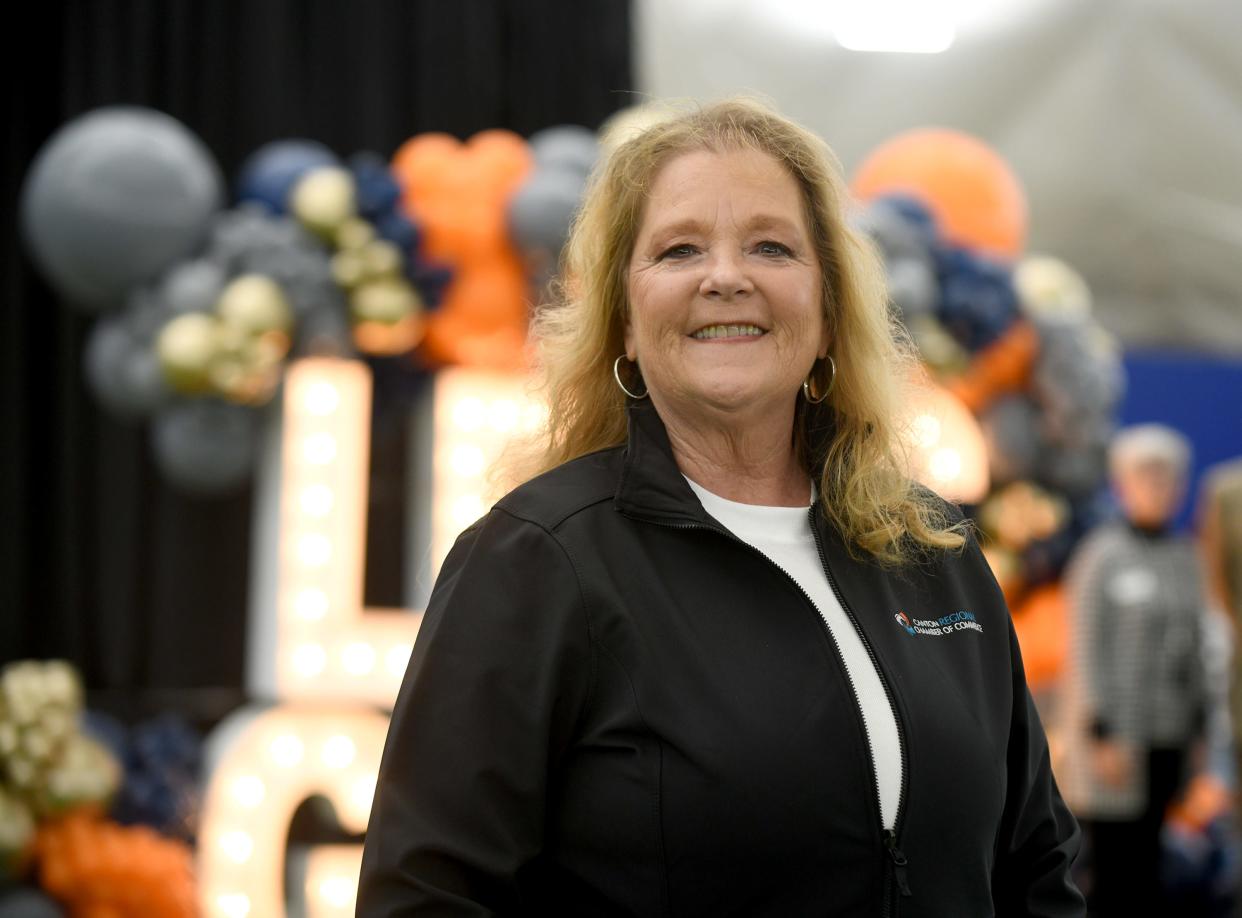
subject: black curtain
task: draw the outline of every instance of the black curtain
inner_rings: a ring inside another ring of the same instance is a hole
[[[0,664],[18,658],[66,658],[81,668],[92,704],[132,719],[170,708],[209,724],[241,701],[250,553],[251,493],[204,500],[188,497],[163,482],[151,462],[146,427],[116,420],[99,409],[84,387],[79,364],[91,318],[63,307],[24,256],[18,235],[17,202],[24,173],[39,148],[64,121],[100,105],[139,103],[170,113],[202,138],[230,178],[246,155],[268,141],[296,136],[319,140],[343,155],[366,149],[389,155],[414,133],[443,130],[462,138],[492,126],[528,134],[553,124],[576,123],[595,128],[613,111],[631,103],[630,8],[625,0],[67,0],[15,13],[4,40],[10,72],[4,163],[3,301],[0,305],[0,424]]]

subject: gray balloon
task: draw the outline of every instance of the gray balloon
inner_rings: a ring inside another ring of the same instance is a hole
[[[333,302],[329,299],[323,299],[315,306],[307,310],[298,323],[293,351],[296,356],[349,356],[354,353],[350,325],[346,315],[346,308],[343,302]]]
[[[1116,355],[1091,344],[1093,329],[1089,320],[1081,318],[1036,321],[1036,327],[1040,336],[1040,351],[1032,378],[1032,389],[1045,411],[1045,419],[1050,438],[1057,442],[1077,445],[1094,438],[1093,429],[1108,423],[1124,389],[1124,371]]]
[[[930,267],[934,267],[925,232],[905,217],[896,208],[882,200],[872,203],[854,218],[853,225],[873,238],[881,249],[887,261],[907,258],[923,261]]]
[[[510,237],[520,251],[545,250],[555,258],[559,254],[567,236],[572,219],[581,201],[584,185],[581,177],[569,172],[553,170],[539,170],[532,174],[509,200],[507,215]]]
[[[1107,450],[1101,446],[1092,448],[1060,448],[1049,451],[1042,459],[1039,470],[1039,479],[1044,483],[1074,498],[1085,497],[1095,493],[1104,484],[1107,468]]]
[[[138,420],[152,413],[170,400],[171,394],[152,348],[136,340],[126,323],[119,318],[107,318],[97,322],[92,329],[84,351],[84,372],[88,387],[97,400],[112,414],[125,420]]]
[[[155,287],[150,285],[132,287],[126,298],[123,311],[119,313],[136,342],[146,345],[151,344],[169,318],[169,314],[164,308]]]
[[[988,449],[990,469],[994,482],[1002,483],[1031,477],[1038,465],[1041,453],[1040,410],[1030,399],[1020,395],[999,398],[981,415],[980,422]]]
[[[217,496],[236,491],[248,481],[252,471],[258,442],[258,418],[256,410],[208,398],[183,401],[167,408],[156,417],[153,428],[153,450],[157,466],[174,485],[191,494],[204,497]]]
[[[872,203],[853,220],[854,226],[872,237],[883,255],[890,299],[900,310],[903,320],[907,322],[914,316],[933,312],[939,298],[939,285],[934,262],[929,249],[925,233],[900,214],[898,210],[881,200]]]
[[[176,315],[192,312],[212,312],[228,280],[228,274],[222,265],[210,259],[193,259],[177,264],[165,274],[160,284],[157,295],[162,307],[170,313]]]
[[[0,893],[0,915],[4,918],[62,918],[66,914],[56,902],[37,890],[24,887],[18,887]]]
[[[886,263],[887,285],[890,299],[900,311],[903,321],[908,321],[911,316],[932,314],[939,297],[939,287],[935,271],[928,262],[920,259],[903,257]]]
[[[199,247],[223,198],[223,183],[219,168],[202,142],[179,122],[164,113],[137,107],[107,107],[90,112],[62,126],[39,152],[24,182],[21,204],[22,231],[33,256],[47,278],[70,302],[90,311],[121,304],[128,287],[151,278]]]
[[[594,167],[599,155],[599,143],[594,131],[579,125],[559,125],[536,132],[529,139],[529,145],[538,169],[566,170],[576,173],[585,178]]]

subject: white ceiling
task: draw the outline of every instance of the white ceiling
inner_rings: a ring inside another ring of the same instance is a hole
[[[1030,205],[1029,251],[1058,255],[1082,272],[1093,289],[1100,322],[1130,346],[1174,346],[1242,356],[1242,0],[975,0],[960,23],[955,44],[941,54],[875,54],[843,50],[833,38],[827,0],[635,0],[639,88],[656,98],[712,99],[743,91],[762,93],[787,114],[819,132],[838,153],[848,171],[881,141],[911,127],[937,125],[964,130],[982,138],[1008,160],[1026,187]]]

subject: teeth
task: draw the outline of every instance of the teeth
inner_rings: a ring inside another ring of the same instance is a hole
[[[692,337],[700,340],[721,337],[758,336],[765,333],[759,326],[749,325],[715,325],[706,327],[695,332]]]

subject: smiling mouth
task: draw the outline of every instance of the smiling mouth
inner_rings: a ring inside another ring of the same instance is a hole
[[[703,340],[723,338],[755,338],[766,334],[766,330],[752,324],[730,325],[717,324],[704,327],[695,332],[690,336],[698,340]]]

